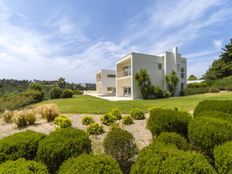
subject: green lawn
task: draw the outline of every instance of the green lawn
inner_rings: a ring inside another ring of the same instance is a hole
[[[65,99],[49,100],[41,103],[39,104],[48,103],[54,103],[58,105],[62,113],[103,113],[107,112],[111,108],[118,108],[124,113],[128,113],[131,108],[133,108],[137,107],[143,109],[143,111],[147,112],[150,108],[154,107],[158,107],[169,108],[174,109],[175,107],[183,111],[193,111],[195,107],[200,101],[205,100],[232,100],[232,92],[224,92],[226,93],[205,94],[180,97],[174,97],[166,99],[146,100],[123,101],[110,101],[90,96],[83,95],[81,96],[76,96],[73,98],[69,99]]]

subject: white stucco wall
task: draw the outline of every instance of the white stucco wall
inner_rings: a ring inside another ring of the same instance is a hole
[[[99,70],[101,71],[97,72],[96,77],[100,72],[101,76],[101,81],[98,82],[97,80],[96,85],[96,90],[98,94],[107,95],[109,94],[109,91],[106,89],[110,87],[115,88],[116,86],[116,78],[111,78],[107,77],[108,74],[115,75],[115,70]]]

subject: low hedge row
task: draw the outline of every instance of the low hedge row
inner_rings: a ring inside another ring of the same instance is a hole
[[[4,156],[4,158],[0,159],[0,163],[4,161],[5,160],[15,160],[19,158],[24,158],[30,160],[35,159],[39,144],[39,142],[45,138],[47,136],[44,134],[28,130],[27,131],[13,134],[0,140],[0,154],[3,154],[0,156]]]
[[[184,112],[180,112],[175,110],[165,109],[158,108],[154,108],[150,110],[150,116],[147,123],[147,127],[151,132],[154,135],[152,136],[157,136],[162,132],[175,132],[185,137],[187,137],[188,133],[187,126],[188,128],[188,123],[191,119],[191,117],[188,113]]]
[[[205,101],[201,101],[196,107],[194,111],[194,116],[198,115],[200,112],[207,111],[218,111],[227,113],[232,114],[232,100],[203,100]]]

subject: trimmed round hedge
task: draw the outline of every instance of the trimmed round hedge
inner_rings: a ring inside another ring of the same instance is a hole
[[[44,162],[47,166],[49,170],[50,173],[55,173],[63,161],[67,160],[70,157],[79,155],[83,153],[90,153],[91,151],[91,141],[88,136],[88,134],[81,130],[76,129],[72,128],[64,128],[51,133],[44,139],[40,142],[37,154],[37,159],[40,161]]]
[[[4,156],[5,157],[0,157],[0,163],[6,160],[15,160],[19,158],[24,158],[29,160],[35,158],[38,148],[39,142],[46,137],[46,135],[41,133],[36,132],[29,130],[22,132],[11,135],[0,140],[0,154],[3,154],[0,156]]]
[[[107,155],[88,155],[84,154],[80,156],[79,157],[71,158],[64,162],[61,166],[58,172],[58,174],[77,174],[75,173],[82,174],[122,174],[122,173],[118,164],[118,163],[109,156]]]
[[[232,100],[203,100],[205,101],[201,101],[197,106],[194,111],[194,116],[198,115],[200,112],[207,111],[219,111],[227,113],[232,114]]]
[[[187,126],[188,128],[188,123],[191,119],[191,117],[188,113],[184,112],[180,112],[175,110],[165,109],[158,108],[154,108],[150,110],[150,116],[147,123],[147,127],[151,132],[154,135],[152,136],[157,136],[162,132],[175,132],[185,137],[187,137],[188,133]]]
[[[232,173],[232,141],[230,142],[228,142],[220,146],[216,146],[214,150],[214,156],[215,162],[215,166],[219,174],[223,174]]]
[[[145,115],[141,109],[137,108],[133,108],[130,112],[131,117],[136,120],[141,120],[145,119]]]
[[[33,161],[28,160],[27,162],[25,159],[19,158],[21,159],[19,159],[15,161],[8,161],[0,165],[0,173],[3,174],[48,174],[48,172],[46,166],[44,164]]]
[[[193,174],[199,173],[204,174],[214,174],[215,172],[207,161],[202,155],[195,152],[185,151],[178,150],[174,145],[165,145],[161,143],[157,143],[159,144],[152,144],[148,146],[148,147],[141,151],[135,163],[132,167],[130,174],[164,174],[173,173],[186,174],[184,173]]]
[[[155,138],[154,142],[157,143],[162,143],[166,145],[174,145],[178,148],[177,149],[183,150],[187,150],[189,149],[189,145],[186,139],[180,135],[174,132],[163,132],[156,138]]]
[[[200,117],[192,120],[189,124],[188,130],[189,132],[189,138],[190,142],[194,148],[206,153],[206,154],[211,155],[213,151],[214,146],[223,144],[224,142],[232,140],[232,124],[229,122],[225,120],[213,118],[204,117]]]
[[[219,111],[203,111],[201,112],[197,115],[194,117],[205,117],[220,118],[226,120],[230,122],[232,122],[232,114],[227,113]]]

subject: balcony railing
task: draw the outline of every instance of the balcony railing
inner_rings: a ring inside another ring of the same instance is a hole
[[[131,70],[125,70],[127,71],[123,70],[125,71],[117,72],[117,78],[119,78],[129,76],[131,75]]]

